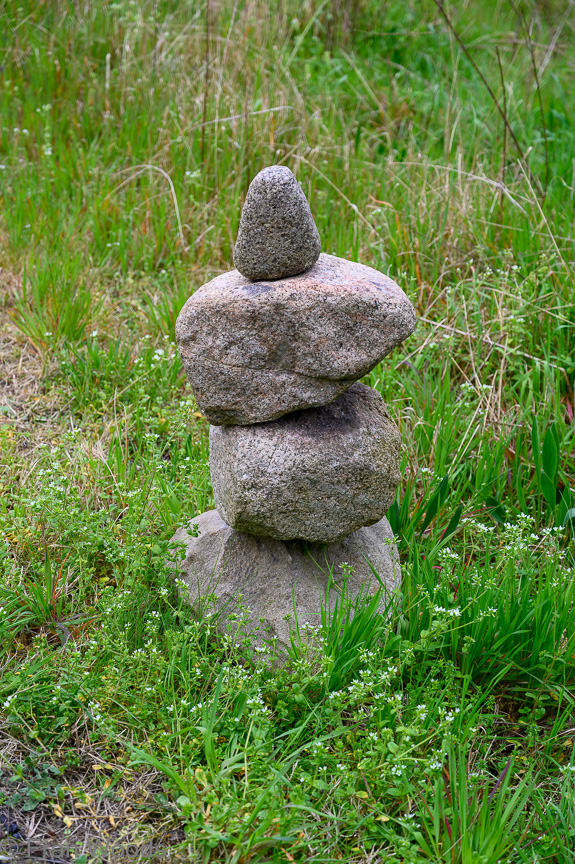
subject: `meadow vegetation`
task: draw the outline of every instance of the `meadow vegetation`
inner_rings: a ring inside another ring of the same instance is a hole
[[[480,864],[575,861],[574,325],[575,77],[573,0],[471,0],[463,2],[348,0],[100,0],[7,1],[0,6],[0,365],[0,810],[3,827],[15,824],[5,849],[29,841],[35,849],[67,845],[77,861],[360,862]],[[240,647],[241,618],[220,635],[208,597],[196,616],[183,602],[168,566],[170,536],[193,516],[212,507],[206,423],[191,398],[173,340],[176,315],[192,290],[230,267],[241,204],[254,173],[272,162],[290,166],[310,201],[325,251],[379,268],[399,282],[418,309],[417,332],[365,380],[381,391],[404,438],[403,482],[389,516],[401,550],[405,597],[386,624],[365,601],[351,623],[344,598],[335,621],[321,623],[320,653],[296,644],[282,669]],[[134,845],[129,853],[105,853],[111,843]]]

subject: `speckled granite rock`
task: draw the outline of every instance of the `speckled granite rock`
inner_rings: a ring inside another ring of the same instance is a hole
[[[176,324],[176,337],[189,382],[199,407],[212,424],[248,424],[269,421],[295,410],[325,404],[335,399],[368,372],[415,330],[415,310],[401,288],[389,278],[370,267],[322,254],[315,265],[305,273],[278,281],[251,282],[235,270],[217,277],[196,291],[183,307]]]
[[[177,578],[182,581],[187,600],[195,607],[213,597],[213,607],[223,613],[218,619],[218,629],[231,628],[233,633],[238,624],[230,621],[228,615],[238,612],[238,594],[243,606],[249,606],[247,630],[256,632],[256,641],[262,643],[266,638],[277,637],[280,649],[290,645],[290,625],[285,616],[293,616],[293,605],[295,600],[300,631],[304,636],[306,623],[314,629],[320,624],[321,605],[325,602],[328,576],[331,569],[335,583],[340,586],[345,583],[348,594],[355,598],[360,590],[373,593],[383,584],[382,611],[390,594],[398,591],[400,584],[400,564],[391,529],[385,518],[370,527],[360,529],[339,543],[325,546],[294,541],[285,543],[274,539],[258,537],[235,531],[224,522],[217,511],[211,510],[195,518],[190,524],[198,533],[198,537],[190,537],[185,528],[179,529],[171,540],[186,544],[184,556],[178,566]],[[352,575],[344,580],[341,566],[344,561],[352,568]],[[332,609],[337,596],[335,589],[331,594]],[[374,576],[369,564],[375,569],[381,583]]]
[[[328,405],[292,413],[274,421],[250,426],[212,426],[210,430],[210,465],[215,504],[225,522],[236,529],[281,540],[297,538],[315,542],[335,542],[363,526],[373,524],[382,518],[393,501],[399,481],[400,437],[379,392],[357,382],[344,394]]]
[[[243,207],[236,244],[233,253],[234,265],[240,273],[251,280],[278,279],[301,273],[308,269],[316,262],[321,250],[320,238],[307,200],[293,173],[285,166],[269,166],[258,173],[251,183]]]

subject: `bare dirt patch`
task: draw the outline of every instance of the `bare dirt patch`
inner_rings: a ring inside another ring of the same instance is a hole
[[[177,854],[185,836],[169,812],[157,799],[163,794],[162,776],[151,768],[139,772],[107,759],[97,750],[80,744],[74,754],[73,764],[59,769],[49,754],[27,748],[5,733],[0,735],[2,766],[0,770],[0,859],[23,864],[29,861],[61,862],[82,861],[121,864],[125,862],[190,860]]]

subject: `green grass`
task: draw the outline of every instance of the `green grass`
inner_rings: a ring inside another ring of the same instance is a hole
[[[0,113],[0,652],[0,811],[22,826],[33,811],[37,848],[75,847],[78,860],[99,860],[95,846],[136,843],[144,860],[223,862],[362,862],[474,864],[575,861],[575,587],[573,549],[575,521],[574,84],[572,7],[569,2],[469,0],[465,3],[290,0],[204,2],[5,3],[1,8]],[[191,399],[173,342],[176,314],[193,290],[230,266],[243,196],[255,172],[273,162],[290,166],[308,195],[325,250],[387,271],[408,293],[418,312],[417,332],[364,380],[382,392],[405,441],[402,486],[388,515],[400,546],[404,594],[386,622],[365,597],[352,620],[346,596],[322,623],[320,650],[293,643],[289,663],[279,669],[240,650],[241,619],[220,635],[208,601],[197,619],[182,600],[166,563],[174,530],[211,506],[207,425]],[[135,860],[116,849],[113,860]]]

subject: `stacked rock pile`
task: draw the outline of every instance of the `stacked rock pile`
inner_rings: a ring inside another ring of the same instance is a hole
[[[320,239],[306,197],[289,168],[275,166],[262,170],[251,183],[242,213],[234,257],[235,270],[217,277],[190,296],[175,324],[178,346],[197,404],[210,423],[210,466],[216,509],[192,519],[194,538],[182,528],[173,539],[187,544],[179,575],[188,584],[191,603],[208,594],[216,595],[218,608],[235,612],[239,595],[254,627],[264,622],[268,634],[289,645],[289,618],[296,608],[299,622],[317,622],[329,578],[346,586],[351,595],[378,588],[373,569],[391,591],[399,586],[399,563],[390,527],[384,515],[394,499],[399,480],[400,437],[378,392],[358,382],[415,329],[415,310],[400,287],[378,270],[321,253]]]

